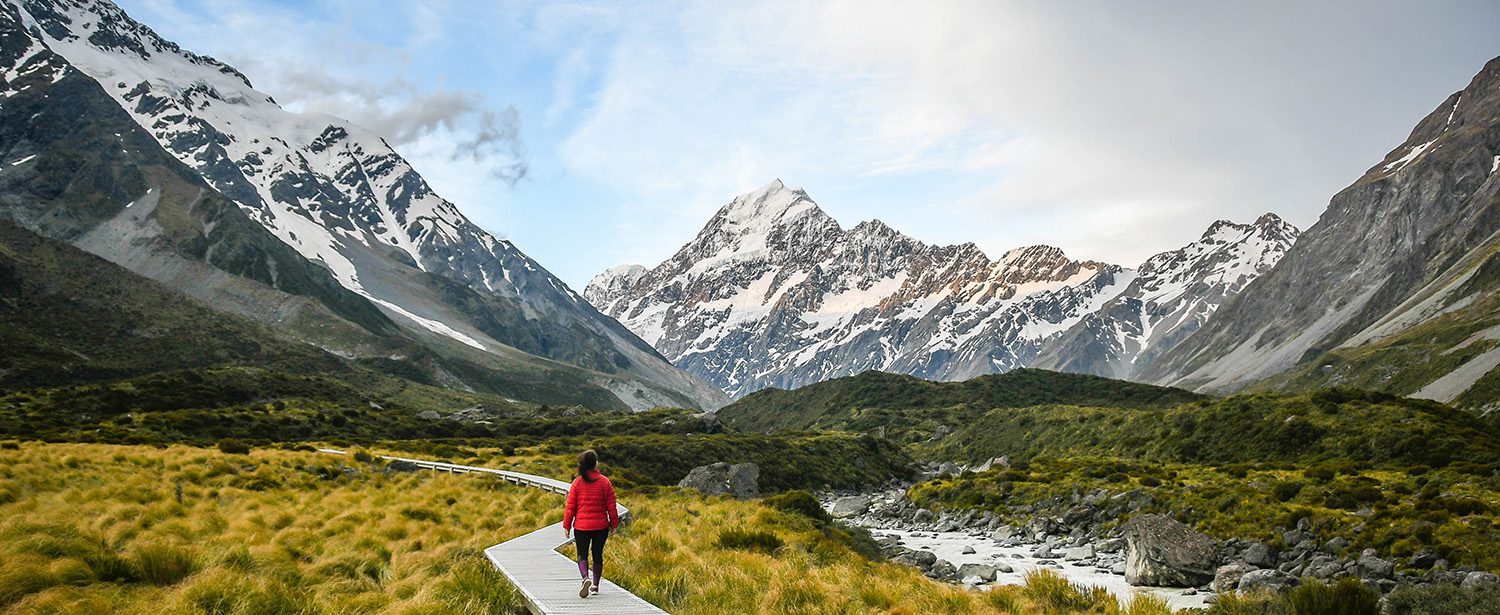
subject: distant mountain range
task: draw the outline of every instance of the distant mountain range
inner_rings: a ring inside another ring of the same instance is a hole
[[[453,388],[493,392],[541,403],[567,401],[503,382],[521,366],[545,365],[603,406],[643,409],[661,404],[713,409],[728,401],[723,393],[674,367],[628,330],[596,310],[529,257],[474,225],[442,198],[380,137],[333,116],[286,112],[230,65],[180,49],[108,2],[89,0],[10,0],[0,9],[0,114],[0,214],[35,232],[82,248],[226,313],[274,325],[280,333],[345,358],[384,364],[390,372],[414,373]]]
[[[1298,230],[1270,213],[1249,225],[1218,221],[1197,242],[1153,257],[1136,269],[1068,258],[1058,247],[1034,246],[1014,249],[993,260],[972,244],[933,247],[904,235],[875,219],[846,230],[822,211],[806,192],[777,181],[733,200],[718,211],[693,241],[653,269],[636,266],[616,267],[592,279],[584,295],[604,312],[620,320],[679,366],[738,397],[765,387],[791,388],[870,370],[904,373],[937,380],[957,380],[1034,365],[1125,378],[1202,326],[1220,304],[1277,263],[1296,239]]]
[[[1297,390],[1342,384],[1426,398],[1488,411],[1500,406],[1500,225],[1500,93],[1499,57],[1419,123],[1409,139],[1334,199],[1322,217],[1305,235],[1270,213],[1250,224],[1216,221],[1196,243],[1154,256],[1136,268],[1069,259],[1054,247],[1037,246],[1012,250],[993,262],[972,245],[930,247],[872,220],[845,231],[819,209],[806,192],[776,182],[732,200],[674,257],[654,267],[615,267],[595,277],[584,293],[591,302],[635,331],[678,365],[739,397],[765,387],[789,388],[875,369],[949,381],[1028,366],[1100,375],[1215,392],[1255,389]]]

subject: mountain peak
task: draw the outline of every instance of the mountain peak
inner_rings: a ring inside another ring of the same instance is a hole
[[[740,227],[747,231],[768,228],[780,221],[795,218],[799,214],[820,211],[817,206],[801,188],[787,186],[778,178],[768,184],[739,196],[724,206],[715,214],[713,222]]]

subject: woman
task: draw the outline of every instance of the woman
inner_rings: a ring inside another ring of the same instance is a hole
[[[582,578],[581,598],[586,598],[592,593],[598,593],[603,567],[603,550],[607,538],[619,525],[615,493],[609,479],[597,471],[598,457],[594,450],[586,450],[579,456],[577,476],[569,489],[563,523],[565,534],[573,536],[577,548],[579,572]],[[589,576],[590,555],[593,562],[592,583]]]

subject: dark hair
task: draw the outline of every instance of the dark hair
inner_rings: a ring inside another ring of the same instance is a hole
[[[587,482],[592,482],[596,479],[591,476],[589,472],[596,469],[598,462],[598,455],[594,450],[590,449],[585,451],[579,455],[578,462],[578,475]]]

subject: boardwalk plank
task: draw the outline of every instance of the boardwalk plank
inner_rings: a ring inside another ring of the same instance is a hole
[[[592,614],[605,613],[628,615],[645,614],[666,615],[664,611],[606,579],[602,583],[600,593],[585,599],[577,596],[581,583],[575,561],[555,551],[567,542],[559,522],[485,549],[485,555],[517,589],[533,613],[540,615]],[[504,470],[381,455],[382,459],[405,462],[427,469],[457,473],[482,473],[495,475],[509,482],[542,489],[562,495],[567,495],[570,483],[551,478]],[[617,511],[623,520],[630,511],[624,505],[617,505]],[[318,449],[322,452],[343,455],[343,451],[332,449]]]

